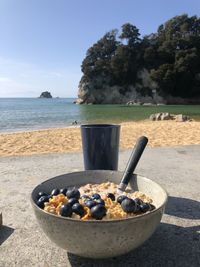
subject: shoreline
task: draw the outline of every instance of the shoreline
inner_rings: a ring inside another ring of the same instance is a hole
[[[52,128],[18,132],[0,133],[0,156],[19,156],[54,153],[60,153],[82,151],[80,128],[80,124],[61,128]],[[188,145],[200,144],[200,122],[195,121],[187,122],[163,121],[153,121],[145,120],[143,121],[118,123],[121,125],[120,142],[120,149],[129,149],[133,147],[138,137],[144,135],[148,137],[149,141],[148,146],[151,147],[165,146]]]
[[[59,130],[71,128],[78,128],[80,127],[80,123],[79,125],[72,125],[61,127],[55,127],[43,128],[27,129],[28,130],[24,129],[12,131],[3,131],[1,132],[0,130],[0,135],[4,135],[15,134],[21,133],[21,134],[25,133],[29,132],[27,133],[37,132],[44,131],[55,130]]]

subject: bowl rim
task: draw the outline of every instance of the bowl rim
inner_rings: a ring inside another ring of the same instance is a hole
[[[86,171],[78,171],[76,172],[66,173],[50,178],[35,186],[31,193],[30,198],[31,203],[33,207],[37,209],[40,212],[48,216],[62,220],[66,220],[70,222],[89,224],[92,223],[92,224],[96,223],[100,224],[113,223],[124,222],[128,222],[132,220],[136,221],[141,219],[141,218],[150,216],[155,213],[156,213],[160,210],[166,205],[168,198],[168,192],[158,183],[154,181],[153,180],[139,174],[134,173],[134,175],[136,175],[144,179],[155,183],[160,187],[164,194],[164,200],[161,206],[160,206],[149,212],[132,217],[117,219],[97,220],[82,220],[68,217],[60,216],[50,213],[38,207],[38,206],[33,199],[33,193],[36,188],[46,182],[54,179],[61,176],[65,175],[76,174],[80,174]],[[118,172],[124,173],[120,171],[102,170],[87,170],[87,172],[109,172],[107,171],[116,172],[120,173]]]

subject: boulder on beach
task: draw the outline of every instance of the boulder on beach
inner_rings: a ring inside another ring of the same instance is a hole
[[[166,112],[167,113],[159,113],[151,114],[149,118],[149,119],[153,121],[166,120],[172,120],[173,118],[173,117],[170,113]]]
[[[167,120],[174,120],[178,122],[192,121],[190,120],[192,120],[189,116],[181,114],[175,115],[176,114],[171,114],[167,112],[163,113],[159,113],[151,114],[149,118],[152,121],[158,121],[162,120],[160,121]]]
[[[192,120],[189,116],[181,114],[180,114],[176,115],[175,121],[176,120],[178,122],[192,121],[190,120]]]

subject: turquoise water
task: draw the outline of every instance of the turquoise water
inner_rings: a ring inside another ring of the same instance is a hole
[[[200,120],[200,105],[184,105],[162,106],[137,106],[115,105],[77,105],[73,104],[74,99],[70,98],[56,98],[50,99],[28,98],[0,98],[0,132],[9,132],[29,130],[50,128],[55,127],[64,127],[72,125],[72,122],[76,120],[79,123],[92,123],[96,122],[103,123],[101,122],[112,123],[119,123],[123,121],[135,121],[147,119],[150,114],[160,112],[168,112],[176,114],[185,114],[190,116],[196,120]]]

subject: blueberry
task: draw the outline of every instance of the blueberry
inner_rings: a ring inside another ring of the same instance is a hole
[[[38,197],[38,199],[43,196],[47,196],[47,194],[45,192],[41,191],[38,193],[37,199]]]
[[[69,189],[66,193],[66,196],[69,198],[67,199],[74,198],[79,199],[80,197],[80,193],[78,189],[74,188],[73,189]]]
[[[60,215],[66,217],[71,217],[72,213],[72,208],[70,204],[65,204],[61,206],[60,211]]]
[[[140,199],[139,198],[135,198],[134,200],[138,205],[142,205],[144,202]]]
[[[97,205],[96,201],[92,200],[88,200],[85,202],[85,206],[91,209],[92,207]]]
[[[37,204],[38,206],[43,209],[44,207],[44,203],[49,201],[49,200],[48,196],[42,196],[38,199]]]
[[[105,205],[105,201],[102,199],[97,199],[94,201],[98,204],[100,204]]]
[[[95,200],[93,199],[97,200],[95,199],[100,199],[102,197],[97,193],[96,193],[92,195],[91,199]]]
[[[79,203],[75,203],[72,207],[72,211],[77,214],[81,216],[81,217],[84,216],[85,212],[83,206]]]
[[[106,214],[106,209],[104,205],[98,204],[97,205],[91,208],[91,216],[96,219],[99,220],[101,220]]]
[[[60,192],[61,191],[57,188],[56,188],[52,190],[51,195],[54,196],[58,195]]]
[[[78,203],[78,200],[75,198],[70,198],[68,202],[72,207],[75,203]]]
[[[138,206],[134,200],[129,198],[125,198],[121,203],[121,206],[124,211],[128,213],[134,212],[137,211],[138,207]]]
[[[150,210],[150,205],[147,203],[142,203],[144,204],[140,205],[140,211],[145,213],[146,212]]]
[[[112,193],[108,193],[107,196],[109,198],[113,201],[115,201],[115,195]]]
[[[118,197],[117,200],[118,203],[121,204],[123,200],[127,198],[127,196],[123,195],[122,195]]]
[[[69,190],[66,188],[62,188],[61,190],[60,188],[60,193],[66,195],[66,192]]]

